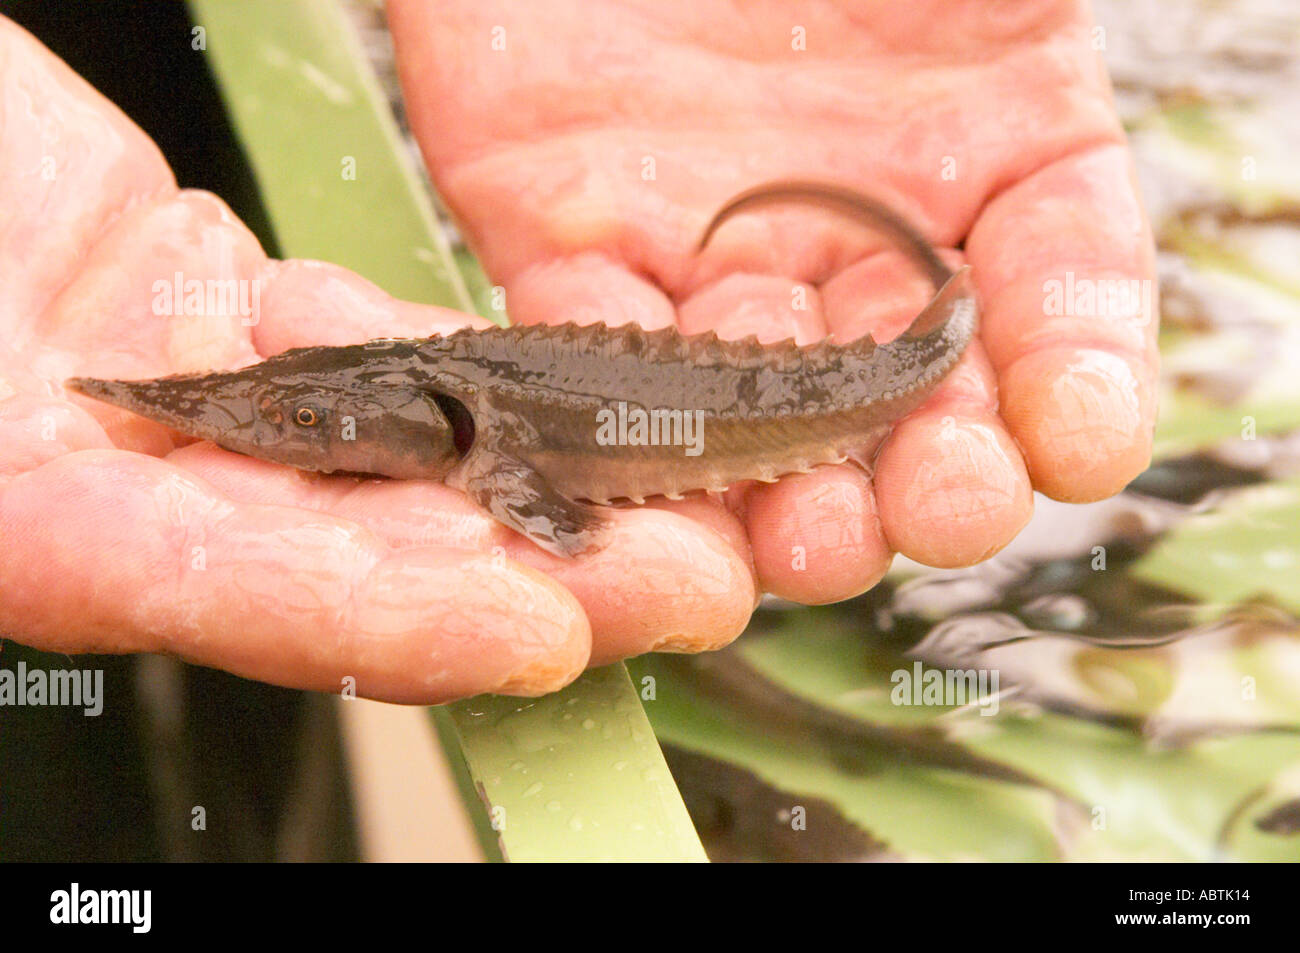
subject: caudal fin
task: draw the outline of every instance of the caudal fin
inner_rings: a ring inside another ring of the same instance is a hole
[[[954,273],[935,252],[929,241],[900,215],[879,201],[842,186],[812,181],[787,180],[764,184],[741,193],[730,200],[713,216],[697,246],[697,253],[705,248],[719,227],[737,213],[768,205],[793,201],[820,205],[849,215],[886,234],[926,275],[936,289],[948,282]]]
[[[923,338],[945,325],[955,317],[961,317],[968,313],[973,319],[976,305],[975,291],[970,266],[964,266],[946,281],[933,298],[900,336],[910,339]]]

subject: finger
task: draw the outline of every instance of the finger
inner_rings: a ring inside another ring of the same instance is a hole
[[[771,484],[754,484],[744,493],[742,507],[762,590],[801,604],[824,604],[844,600],[872,588],[888,570],[893,554],[882,529],[870,478],[855,466],[822,466],[808,474],[794,474]]]
[[[787,518],[784,508],[800,496],[785,489],[754,487],[748,536],[756,541],[755,566],[762,588],[793,598],[806,597],[811,601],[832,601],[860,591],[880,578],[880,554],[869,548],[834,564],[825,551],[832,535],[835,547],[843,549],[843,539],[862,538],[872,522],[862,514],[862,505],[874,510],[869,501],[862,502],[853,475],[812,477],[809,482],[840,483],[844,494],[824,486],[810,491],[795,518]],[[725,340],[756,334],[764,343],[793,339],[801,346],[823,338],[826,331],[816,290],[801,283],[773,275],[735,274],[699,291],[681,306],[676,317],[682,333],[689,335],[712,330]],[[684,507],[664,501],[661,508],[710,518],[713,511],[695,502]],[[835,573],[806,572],[806,559],[789,553],[812,546],[814,567],[837,566]],[[700,642],[674,638],[671,643],[661,642],[656,648],[690,648]],[[743,603],[736,599],[727,609],[740,614]],[[748,547],[743,544],[732,552],[744,553]],[[746,616],[752,609],[752,602],[743,610]],[[726,513],[715,505],[716,514]]]
[[[1146,467],[1151,452],[1157,366],[1153,243],[1124,146],[1107,146],[1060,160],[1003,193],[984,210],[965,248],[983,299],[982,336],[1000,380],[1002,414],[1022,450],[1036,488],[1060,500],[1081,502],[1113,495]]]
[[[965,566],[984,560],[1003,548],[1026,525],[1032,513],[1032,494],[1029,477],[1017,447],[996,412],[996,391],[992,370],[977,341],[971,344],[955,369],[923,406],[895,425],[876,457],[875,492],[885,537],[894,549],[923,564],[941,567]]]
[[[581,608],[562,587],[527,567],[447,547],[420,546],[396,553],[368,529],[327,514],[232,501],[206,483],[163,461],[120,451],[89,451],[67,455],[11,481],[0,495],[0,629],[37,648],[69,652],[162,651],[248,677],[297,688],[338,692],[349,677],[363,696],[404,703],[436,703],[485,691],[532,695],[560,688],[580,672],[588,660],[591,636]]]
[[[1033,505],[1029,482],[1020,457],[996,413],[996,384],[976,343],[926,404],[895,425],[876,457],[874,472],[875,498],[885,544],[924,564],[943,566],[964,566],[989,556],[1010,541],[1028,519]],[[889,252],[864,260],[839,274],[822,289],[830,327],[837,340],[848,342],[870,332],[879,342],[892,339],[913,320],[935,291],[898,252]],[[961,264],[959,254],[950,251],[943,256],[953,268]]]
[[[744,630],[757,599],[753,574],[733,542],[740,536],[734,517],[717,505],[682,503],[661,507],[604,510],[614,525],[603,549],[573,560],[552,556],[495,521],[458,492],[434,481],[357,480],[309,474],[224,452],[208,444],[197,444],[174,453],[168,460],[197,474],[233,498],[320,510],[369,528],[394,549],[435,545],[483,552],[539,569],[571,592],[581,604],[592,629],[592,664],[602,664],[653,650],[691,652],[711,650],[729,643]]]
[[[383,337],[423,337],[450,333],[468,325],[480,328],[491,326],[485,319],[450,309],[412,303],[393,298],[371,282],[339,266],[318,261],[290,260],[269,263],[260,303],[260,317],[254,328],[253,341],[260,355],[269,356],[293,347],[321,345],[349,345]]]
[[[731,496],[740,502],[761,589],[799,603],[825,603],[844,599],[868,589],[882,577],[892,556],[881,534],[868,478],[852,467],[823,467],[810,474],[788,476],[773,484],[752,484]],[[820,340],[828,333],[819,293],[808,285],[775,275],[736,273],[698,290],[679,307],[679,323],[684,334],[713,330],[726,340],[754,334],[764,343],[793,339],[801,346]]]

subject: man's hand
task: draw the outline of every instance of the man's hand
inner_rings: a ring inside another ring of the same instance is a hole
[[[210,194],[178,191],[161,155],[139,130],[24,31],[0,17],[0,481],[0,634],[39,648],[72,653],[159,651],[282,685],[339,692],[351,678],[361,696],[425,704],[487,691],[532,695],[560,688],[589,664],[660,648],[699,650],[726,644],[742,630],[757,597],[739,526],[727,515],[708,512],[699,520],[659,511],[616,513],[617,528],[608,550],[580,563],[557,560],[498,525],[457,493],[433,482],[367,481],[311,475],[227,453],[203,442],[180,447],[175,435],[151,422],[63,391],[62,380],[75,375],[129,378],[243,365],[293,346],[449,331],[469,320],[464,314],[396,302],[355,275],[322,263],[268,261],[250,233]],[[255,285],[260,301],[254,324],[234,315],[189,315],[155,285],[171,286],[178,271],[184,281],[235,280],[248,303]]]
[[[799,601],[834,601],[873,585],[896,550],[940,566],[973,562],[1003,546],[1029,517],[1030,483],[1059,498],[1086,499],[1113,493],[1141,468],[1148,454],[1155,361],[1151,320],[1045,315],[1044,280],[1151,276],[1151,244],[1084,17],[1072,8],[1015,6],[1011,23],[982,3],[884,15],[862,24],[831,5],[788,25],[776,4],[768,15],[604,6],[592,17],[531,4],[494,15],[400,2],[391,9],[411,112],[436,178],[520,321],[601,320],[810,340],[898,330],[924,302],[928,290],[875,236],[810,210],[774,210],[729,223],[698,262],[691,249],[711,212],[742,187],[784,176],[852,183],[898,207],[943,245],[965,241],[984,299],[984,339],[930,403],[893,432],[871,477],[849,466],[733,491],[725,506],[702,498],[615,512],[617,531],[608,549],[578,562],[548,557],[436,482],[364,482],[310,475],[191,444],[146,421],[63,393],[68,376],[139,377],[244,364],[292,346],[447,331],[466,316],[395,302],[355,276],[321,263],[267,261],[248,232],[210,195],[178,191],[158,152],[135,128],[21,30],[0,20],[0,171],[0,329],[0,631],[40,648],[68,651],[162,651],[280,684],[334,691],[352,676],[361,695],[424,703],[488,690],[532,694],[560,687],[585,666],[659,648],[692,652],[722,646],[742,630],[761,585]],[[261,288],[258,323],[166,313],[153,288],[179,271],[188,279],[241,279]]]
[[[1008,543],[1031,516],[1031,487],[1060,500],[1088,501],[1114,494],[1145,467],[1150,452],[1157,359],[1153,313],[1107,314],[1105,290],[1117,278],[1153,284],[1154,251],[1088,11],[1082,3],[969,0],[713,4],[628,0],[598,4],[389,0],[408,111],[441,194],[451,204],[518,322],[607,321],[801,341],[893,336],[921,309],[932,289],[878,237],[822,211],[774,208],[727,224],[697,261],[693,247],[710,216],[731,196],[753,185],[785,178],[833,180],[890,203],[973,271],[982,301],[982,338],[929,402],[892,431],[870,476],[850,464],[731,491],[727,505],[742,520],[762,589],[800,602],[843,600],[877,583],[896,551],[930,565],[952,567],[981,561]]]

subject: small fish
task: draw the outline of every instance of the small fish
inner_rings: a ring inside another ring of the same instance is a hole
[[[977,308],[968,267],[954,273],[915,230],[887,207],[848,190],[818,183],[784,182],[752,189],[729,202],[710,222],[699,247],[735,213],[773,202],[806,201],[846,211],[888,234],[936,287],[936,295],[899,338],[879,346],[869,335],[841,346],[829,340],[799,348],[792,340],[764,346],[753,337],[725,342],[711,332],[687,336],[671,328],[649,332],[635,325],[529,326],[462,331],[424,339],[388,339],[350,346],[296,348],[244,369],[131,381],[73,378],[65,386],[236,452],[306,470],[439,480],[464,492],[500,521],[554,554],[570,557],[599,547],[608,521],[597,506],[701,490],[716,491],[743,480],[768,480],[853,458],[865,464],[889,426],[922,403],[957,362],[976,330]]]

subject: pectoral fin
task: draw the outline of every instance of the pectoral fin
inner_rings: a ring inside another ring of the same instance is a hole
[[[599,548],[609,524],[596,507],[569,499],[555,490],[541,473],[526,463],[507,454],[483,448],[474,448],[448,482],[462,490],[500,522],[525,536],[542,548],[556,555],[571,557]]]

